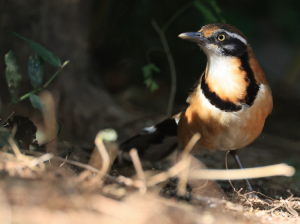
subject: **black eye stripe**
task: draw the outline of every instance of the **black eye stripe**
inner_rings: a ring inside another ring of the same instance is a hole
[[[221,47],[223,51],[224,54],[230,56],[238,56],[242,55],[246,52],[247,48],[247,46],[242,42],[238,39],[232,38],[229,42],[228,40],[226,45],[219,44],[219,47]],[[230,46],[232,47],[229,47]]]
[[[222,32],[208,38],[209,42],[216,45],[220,48],[222,49],[222,53],[227,56],[239,56],[245,53],[247,49],[247,44],[246,46],[240,39],[230,36],[226,33],[224,32]],[[222,41],[218,40],[218,36],[222,34],[226,35],[225,36],[225,40]]]

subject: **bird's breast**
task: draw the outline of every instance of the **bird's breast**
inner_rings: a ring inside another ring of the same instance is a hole
[[[198,132],[201,134],[201,138],[198,143],[203,147],[213,151],[220,150],[233,150],[245,147],[256,139],[260,134],[263,128],[266,118],[272,109],[272,97],[270,89],[266,84],[260,84],[260,88],[256,98],[252,106],[250,106],[243,104],[241,110],[234,112],[227,112],[219,109],[210,103],[208,99],[204,95],[200,87],[193,93],[190,106],[181,116],[178,128],[179,143],[183,148],[193,135]]]

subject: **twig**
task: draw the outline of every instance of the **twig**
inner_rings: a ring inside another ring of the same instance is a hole
[[[267,166],[263,167],[251,168],[246,168],[242,170],[238,169],[226,170],[192,170],[189,174],[189,178],[192,179],[198,179],[219,180],[228,180],[229,177],[232,180],[244,179],[246,175],[248,179],[254,178],[258,178],[272,176],[280,176],[278,175],[287,176],[293,176],[296,170],[292,167],[287,165],[287,164],[282,163],[280,164]]]
[[[205,183],[202,185],[198,187],[194,188],[193,188],[191,193],[195,193],[197,191],[202,189],[206,187],[208,183],[208,180],[205,180]]]
[[[168,169],[168,170],[161,173],[155,175],[151,177],[147,180],[147,186],[150,187],[162,182],[168,179],[177,175],[181,172],[186,168],[186,163],[185,163],[181,160],[172,167]]]
[[[37,158],[32,159],[30,162],[31,166],[35,166],[51,159],[55,156],[54,155],[50,153],[46,153],[48,154],[45,154]]]
[[[184,196],[186,191],[186,187],[188,179],[189,169],[191,160],[191,156],[187,156],[187,158],[183,160],[185,168],[179,175],[178,189],[177,194],[179,196]]]
[[[16,144],[12,138],[9,138],[8,141],[11,147],[14,152],[14,153],[18,160],[19,160],[25,163],[25,165],[31,168],[36,167],[34,166],[40,165],[40,169],[44,170],[45,166],[43,162],[47,161],[54,157],[54,155],[48,153],[43,155],[38,158],[33,158],[29,156],[23,155]]]
[[[18,159],[22,159],[23,155],[24,156],[20,151],[18,147],[12,138],[8,138],[8,142],[10,145],[14,153]]]
[[[171,116],[175,97],[177,81],[176,72],[175,66],[172,54],[171,54],[169,46],[164,33],[173,22],[185,11],[191,6],[194,5],[194,1],[192,1],[184,6],[175,13],[166,23],[161,29],[153,18],[151,22],[154,28],[159,35],[163,45],[168,61],[170,67],[171,77],[171,89],[168,106],[167,111],[167,116]],[[147,52],[146,56],[148,63],[150,60]]]
[[[189,3],[184,6],[175,13],[167,22],[163,27],[161,30],[163,31],[161,32],[165,32],[167,29],[171,24],[171,23],[175,21],[175,19],[177,19],[180,14],[181,14],[191,6],[194,5],[194,1],[193,1]]]
[[[60,157],[55,156],[51,159],[53,160],[54,159],[58,161],[63,162],[77,166],[85,169],[90,171],[94,173],[98,173],[101,171],[89,165],[81,163],[76,161],[72,161],[67,159],[64,159]],[[26,150],[22,149],[21,151],[25,153],[31,154],[34,155],[43,155],[43,153],[36,152],[28,150]]]
[[[1,127],[13,116],[14,112],[14,110],[6,119],[0,126]]]
[[[102,166],[100,172],[98,173],[98,177],[102,178],[107,171],[108,171],[109,167],[110,161],[109,155],[103,143],[103,136],[101,130],[97,135],[95,139],[95,143],[100,154],[102,158]]]
[[[195,133],[190,140],[186,146],[182,153],[182,159],[186,158],[189,153],[190,153],[194,146],[199,140],[201,138],[201,134],[199,133]]]
[[[178,192],[176,193],[180,196],[182,196],[185,194],[187,181],[188,181],[189,167],[190,167],[191,157],[189,154],[192,149],[199,139],[200,139],[201,135],[199,133],[195,133],[188,143],[183,151],[182,155],[182,159],[181,159],[184,164],[185,168],[179,175]]]
[[[62,64],[62,65],[54,74],[43,86],[43,88],[46,88],[58,74],[69,62],[68,60],[66,61]]]
[[[140,160],[138,156],[137,150],[135,149],[131,149],[129,153],[131,157],[135,170],[136,170],[138,179],[143,183],[141,187],[140,188],[140,192],[144,194],[145,192],[146,194],[146,178],[143,170],[142,167]]]
[[[159,35],[163,45],[168,61],[170,67],[171,77],[171,89],[170,94],[167,111],[167,116],[171,116],[175,97],[177,81],[175,65],[172,54],[171,55],[170,49],[163,30],[160,29],[160,28],[154,19],[151,22],[153,27]]]
[[[291,194],[290,197],[289,197],[285,200],[279,200],[281,201],[280,204],[271,209],[262,211],[261,212],[265,213],[272,212],[276,209],[282,206],[283,204],[289,213],[296,217],[298,217],[298,213],[292,208],[288,205],[289,200],[290,201],[294,201],[291,199],[293,199],[293,195],[290,191],[289,193]]]

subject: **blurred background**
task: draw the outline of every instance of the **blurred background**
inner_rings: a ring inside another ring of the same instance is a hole
[[[149,125],[167,115],[173,76],[175,70],[177,80],[174,104],[172,114],[178,112],[187,106],[185,101],[190,89],[200,76],[205,68],[206,58],[196,45],[178,38],[179,33],[199,30],[204,24],[216,22],[227,22],[239,28],[249,39],[258,60],[266,74],[273,91],[274,99],[274,108],[266,123],[264,133],[297,142],[300,132],[300,120],[298,114],[300,110],[300,41],[300,2],[295,0],[265,0],[240,1],[236,0],[198,0],[194,1],[180,0],[62,0],[58,1],[34,0],[0,0],[0,74],[0,107],[7,105],[10,101],[5,75],[4,55],[10,50],[14,51],[23,78],[20,95],[31,91],[27,68],[28,58],[33,52],[23,41],[13,35],[11,31],[18,33],[41,44],[60,57],[62,61],[70,60],[70,62],[49,87],[55,99],[57,116],[62,125],[61,139],[77,143],[92,143],[95,135],[99,129],[110,127],[120,130],[121,134],[125,127],[133,126],[139,119],[146,122],[138,125],[136,131],[144,125]],[[12,107],[0,116],[4,120],[13,110],[17,114],[31,117],[36,123],[41,122],[41,113],[29,105],[29,99]],[[45,72],[45,81],[55,72],[56,68],[46,63]],[[171,54],[166,54],[161,37],[165,38]],[[173,74],[170,69],[170,56],[174,60]],[[124,136],[132,135],[135,131],[125,133]]]

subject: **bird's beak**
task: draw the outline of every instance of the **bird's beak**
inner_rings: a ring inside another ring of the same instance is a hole
[[[197,44],[201,44],[205,43],[208,39],[203,36],[200,32],[186,32],[188,33],[183,33],[179,35],[179,37],[185,40],[191,41],[192,42],[196,42]]]

